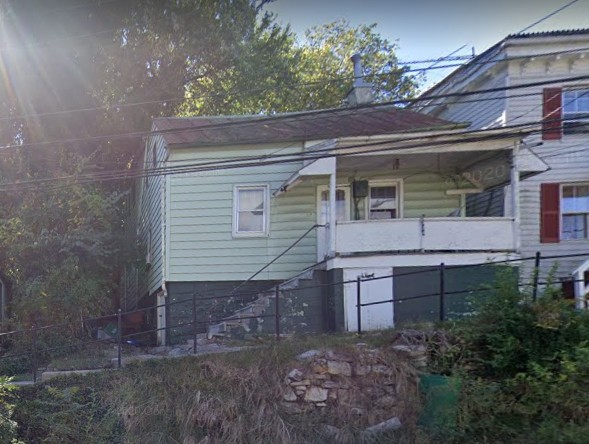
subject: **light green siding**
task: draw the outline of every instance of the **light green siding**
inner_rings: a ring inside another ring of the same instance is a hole
[[[170,176],[169,229],[169,281],[208,281],[245,280],[285,250],[315,223],[315,187],[312,183],[301,184],[290,191],[276,197],[272,195],[290,176],[301,168],[301,161],[248,168],[230,169]],[[232,236],[234,187],[240,185],[268,185],[270,190],[270,216],[269,235],[264,237],[242,238]],[[203,149],[171,149],[170,164],[177,165],[186,162],[205,162],[211,160],[250,156],[260,157],[276,153],[296,153],[302,151],[302,144],[276,144],[260,146],[219,147]],[[315,232],[312,232],[287,254],[259,275],[255,279],[286,279],[316,262]]]
[[[188,173],[169,176],[168,226],[167,252],[168,270],[166,280],[174,282],[197,281],[237,281],[247,279],[293,244],[300,236],[316,223],[317,186],[329,184],[327,176],[304,181],[287,192],[274,197],[272,193],[302,167],[301,161],[243,168]],[[445,190],[454,188],[439,173],[416,171],[395,171],[391,174],[373,174],[369,171],[357,172],[357,178],[372,180],[401,179],[403,186],[403,216],[408,218],[448,216],[460,206],[460,197],[447,195]],[[270,192],[270,227],[268,236],[248,238],[232,236],[234,187],[240,185],[268,185]],[[173,148],[169,154],[169,166],[223,159],[255,156],[260,158],[275,153],[299,153],[303,144],[274,144],[259,146],[239,146],[183,149]],[[280,280],[289,278],[315,263],[317,254],[316,235],[315,230],[296,246],[255,278],[262,280]],[[338,179],[338,185],[348,184],[350,179],[342,174]]]
[[[140,196],[139,201],[137,229],[139,237],[140,248],[147,254],[149,250],[150,263],[147,267],[146,282],[141,283],[140,297],[147,293],[151,294],[161,287],[163,276],[164,259],[162,248],[164,240],[164,218],[163,209],[165,205],[165,186],[166,176],[151,176],[138,179],[137,187]],[[153,136],[146,144],[143,160],[143,166],[147,169],[160,168],[165,164],[166,154],[166,149],[161,136]],[[155,152],[155,163],[153,158]]]
[[[402,183],[403,197],[402,195],[403,215],[404,218],[418,218],[423,215],[426,217],[443,217],[448,216],[455,210],[459,209],[460,203],[460,198],[455,195],[447,195],[446,190],[455,188],[450,184],[448,184],[443,176],[436,173],[406,170],[402,174],[396,171],[390,175],[376,174],[371,174],[370,171],[361,171],[356,174],[357,179],[373,181],[400,180]],[[358,202],[361,207],[365,204],[362,200]],[[339,186],[344,184],[338,180]],[[363,215],[363,211],[359,212]]]
[[[424,215],[427,217],[442,217],[449,216],[451,212],[459,208],[460,204],[460,200],[458,196],[454,195],[447,195],[446,190],[455,188],[447,183],[440,175],[431,173],[416,173],[412,175],[407,175],[404,181],[404,212],[403,214],[405,218],[416,218]]]

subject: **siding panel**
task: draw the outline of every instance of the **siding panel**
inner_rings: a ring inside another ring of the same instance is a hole
[[[156,176],[138,179],[139,200],[141,204],[138,209],[138,230],[140,247],[146,252],[150,249],[151,264],[147,269],[145,281],[140,283],[140,297],[147,293],[151,294],[160,288],[163,278],[164,261],[162,247],[164,240],[163,234],[164,220],[163,207],[165,203],[165,176]],[[146,149],[144,153],[144,164],[145,168],[161,167],[165,165],[166,151],[162,138],[155,135],[146,145]]]
[[[223,170],[171,178],[171,204],[172,214],[170,232],[170,280],[177,281],[245,280],[285,250],[315,223],[315,186],[308,183],[301,184],[290,191],[275,197],[271,196],[289,177],[301,168],[302,164],[298,162],[265,166]],[[270,232],[267,237],[232,237],[233,199],[234,185],[268,184],[270,189]],[[311,232],[309,236],[292,249],[289,253],[267,269],[258,279],[284,280],[314,264],[316,258],[315,233]],[[302,144],[226,147],[204,152],[200,150],[179,150],[172,153],[172,162],[185,161],[200,154],[199,161],[235,157],[257,156],[261,158],[277,151],[284,153],[294,153],[302,151]]]

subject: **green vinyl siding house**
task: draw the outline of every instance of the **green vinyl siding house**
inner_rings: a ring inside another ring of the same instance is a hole
[[[386,277],[403,270],[476,263],[517,257],[519,251],[517,194],[521,171],[517,161],[525,150],[518,135],[500,129],[479,133],[474,137],[460,126],[437,118],[390,106],[375,105],[268,116],[158,118],[153,121],[152,136],[145,142],[144,173],[136,184],[138,235],[146,250],[147,274],[138,305],[160,305],[156,317],[160,343],[179,342],[192,318],[193,298],[197,304],[200,331],[232,312],[236,300],[247,304],[282,282],[305,318],[292,329],[312,332],[356,329],[355,285],[345,283],[365,275],[386,276],[366,286],[365,301],[411,296],[416,291],[410,280]],[[511,183],[510,214],[503,217],[468,217],[465,196],[505,183]],[[396,310],[393,303],[363,308],[364,328],[389,327],[415,315],[414,311]],[[530,153],[526,153],[528,161],[518,163],[531,170]],[[293,291],[296,286],[306,287],[301,291]]]

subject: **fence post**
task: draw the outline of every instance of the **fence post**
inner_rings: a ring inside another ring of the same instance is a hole
[[[361,278],[359,275],[357,278],[357,331],[358,335],[362,335],[361,320]]]
[[[193,334],[193,354],[197,354],[197,326],[196,305],[196,295],[197,294],[193,293],[192,298],[192,312]]]
[[[280,342],[280,309],[279,305],[280,301],[280,292],[278,284],[275,288],[275,324],[276,340]]]
[[[539,274],[540,270],[539,269],[541,258],[541,252],[537,251],[535,255],[534,269],[533,274],[533,281],[532,300],[536,302],[538,289],[539,281]]]
[[[122,312],[121,308],[119,308],[117,314],[117,365],[119,369],[122,367]]]
[[[32,332],[31,330],[32,336],[32,362],[33,382],[36,383],[37,381],[37,365],[38,367],[37,360],[37,324],[36,321],[33,325]]]
[[[439,300],[439,312],[440,310],[439,317],[440,321],[445,321],[445,264],[442,262],[440,265],[440,277]]]

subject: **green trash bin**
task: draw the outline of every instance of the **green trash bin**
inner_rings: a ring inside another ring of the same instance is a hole
[[[418,424],[428,430],[434,432],[445,432],[450,431],[456,427],[461,383],[458,378],[432,374],[426,374],[421,376],[420,381],[420,390],[424,398],[424,407],[421,415]]]

